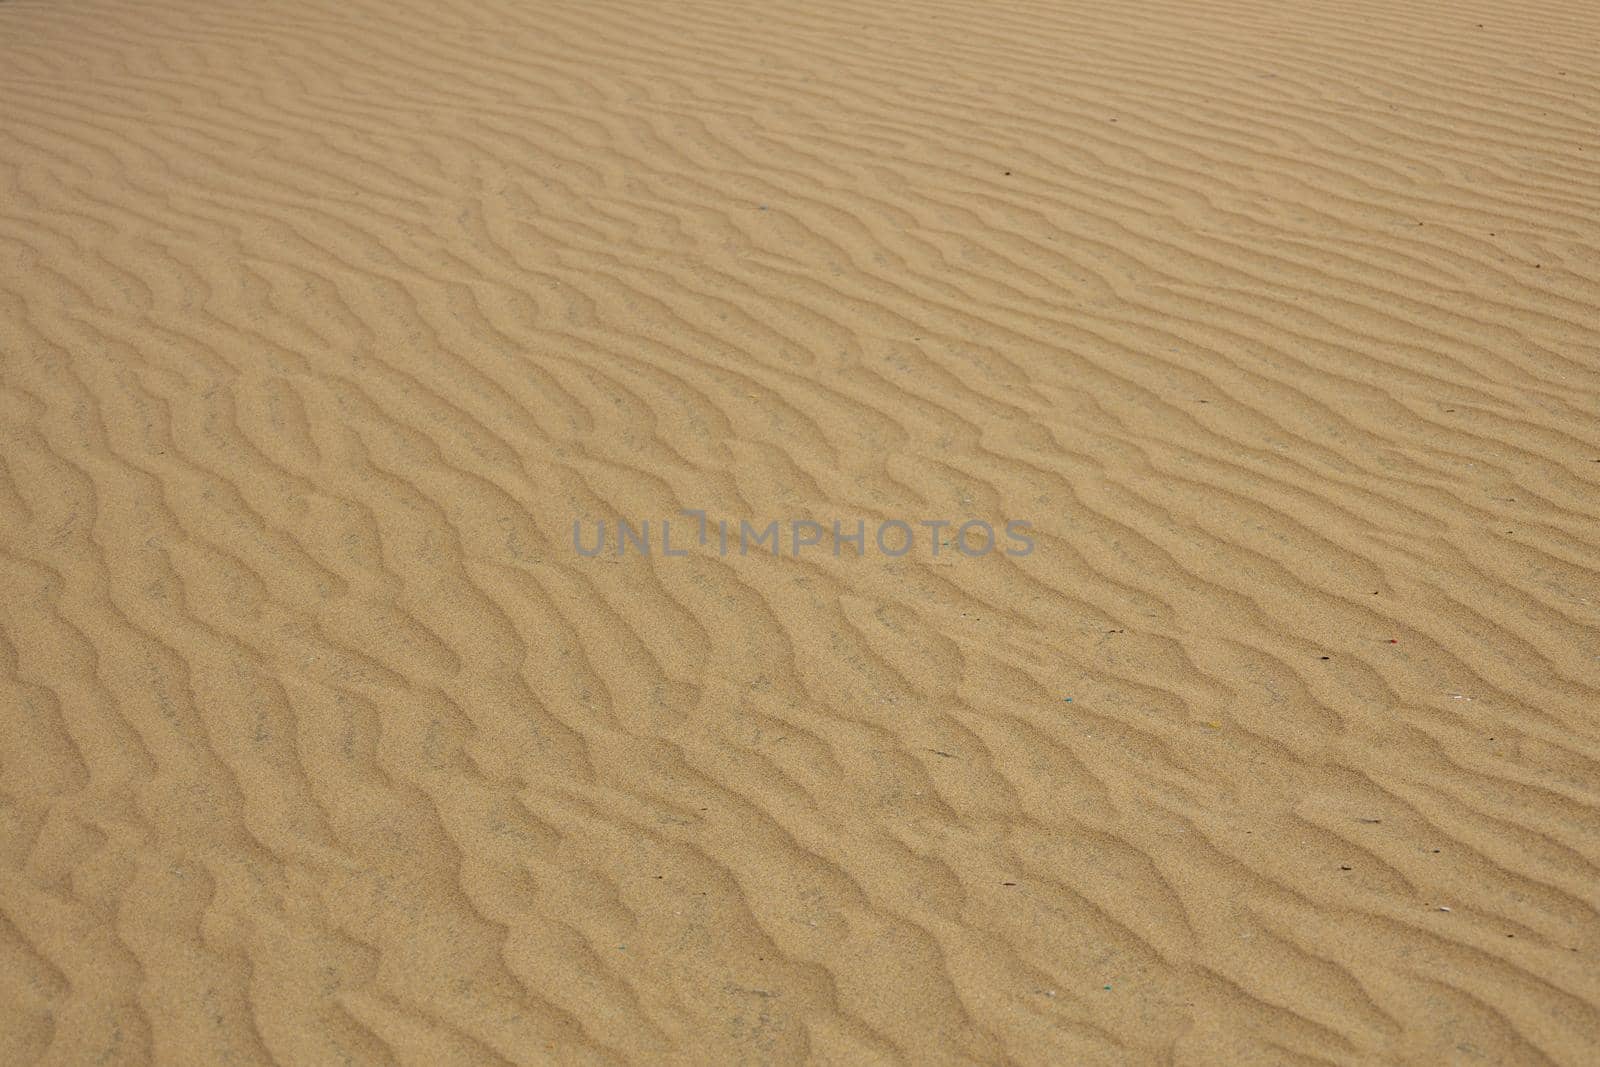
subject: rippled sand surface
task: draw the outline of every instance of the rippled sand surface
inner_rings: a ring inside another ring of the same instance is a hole
[[[1577,0],[742,3],[9,1],[0,8],[0,1053],[3,1064],[1372,1064],[1596,1064],[1600,1043],[1600,9]],[[691,538],[681,508],[737,524],[867,522],[867,544],[724,553]],[[908,553],[880,552],[869,531],[894,519],[1032,523],[1032,553],[965,555],[923,526]],[[575,551],[572,527],[673,519],[684,555]]]

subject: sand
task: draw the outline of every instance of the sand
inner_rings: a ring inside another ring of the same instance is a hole
[[[10,1],[0,12],[0,1064],[1600,1063],[1600,7],[1574,0],[850,3]],[[964,552],[927,521],[1026,525],[1033,551]],[[651,524],[652,551],[574,550],[620,520]],[[778,524],[782,544],[720,550],[716,523]],[[874,531],[898,519],[915,535],[904,554],[881,550]]]

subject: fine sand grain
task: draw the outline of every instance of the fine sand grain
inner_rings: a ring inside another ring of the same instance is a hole
[[[812,2],[10,0],[0,18],[0,1064],[1079,1063],[1600,1064],[1600,8],[1587,0],[1072,0]],[[683,509],[781,531],[783,550],[722,551],[678,516],[679,555],[574,551],[573,524],[660,522]],[[904,556],[879,551],[870,532],[891,519],[1032,523],[1032,553],[966,555],[922,526]],[[866,521],[869,540],[790,551],[790,528]]]

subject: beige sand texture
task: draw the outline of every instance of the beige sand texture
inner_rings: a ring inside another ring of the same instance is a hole
[[[9,0],[0,19],[0,1064],[1600,1064],[1600,9],[1585,0],[813,2]],[[1027,556],[866,550],[626,556],[575,553],[572,524],[668,518],[683,508],[737,521],[1029,520],[1037,547]]]

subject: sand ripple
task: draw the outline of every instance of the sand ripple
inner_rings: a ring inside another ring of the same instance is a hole
[[[1562,1063],[1600,1063],[1600,81],[1600,9],[1570,0],[901,3],[105,3],[0,3],[0,901],[0,1063]],[[661,518],[686,507],[742,519],[1030,519],[1034,554],[577,556],[571,523]]]

